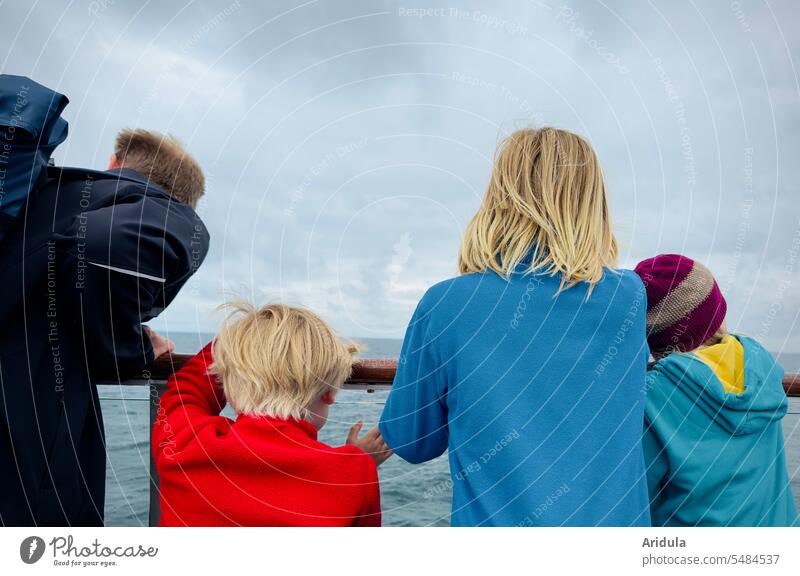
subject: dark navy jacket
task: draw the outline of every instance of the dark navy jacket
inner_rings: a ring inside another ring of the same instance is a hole
[[[103,425],[95,384],[100,381],[114,381],[139,372],[153,360],[152,344],[140,325],[167,307],[207,254],[209,235],[193,208],[177,201],[133,170],[64,172],[50,169],[51,180],[42,191],[30,199],[22,222],[0,246],[0,328],[0,523],[4,525],[102,525],[104,502],[105,456]]]

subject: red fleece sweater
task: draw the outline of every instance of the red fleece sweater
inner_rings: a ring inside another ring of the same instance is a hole
[[[161,400],[158,418],[153,431],[152,446],[160,479],[162,526],[352,526],[381,526],[380,495],[376,465],[370,456],[354,446],[331,447],[318,441],[316,429],[307,421],[240,415],[235,422],[219,414],[226,403],[221,385],[206,370],[213,360],[210,343],[170,379]]]

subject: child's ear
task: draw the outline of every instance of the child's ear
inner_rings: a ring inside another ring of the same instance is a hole
[[[325,391],[321,397],[321,399],[325,404],[330,405],[335,404],[336,390],[332,389],[327,389],[329,390]]]

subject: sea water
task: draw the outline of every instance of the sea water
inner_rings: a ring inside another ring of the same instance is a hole
[[[100,392],[107,436],[108,458],[107,471],[106,520],[107,526],[146,526],[148,522],[149,490],[149,400],[146,389],[137,387],[101,386]],[[451,486],[447,459],[446,455],[421,465],[411,465],[394,456],[379,468],[384,526],[440,526],[449,524]],[[320,433],[320,440],[332,445],[342,445],[350,426],[358,420],[364,420],[364,430],[376,425],[388,392],[341,391],[331,411],[328,424]],[[800,501],[800,400],[794,397],[790,402],[790,413],[783,422],[788,464],[796,500]],[[397,358],[402,341],[389,339],[358,339],[367,346],[363,356],[373,358]],[[170,333],[169,337],[176,342],[176,352],[187,353],[197,352],[212,336],[207,334],[186,333]],[[787,371],[800,372],[800,354],[781,354],[778,359]]]

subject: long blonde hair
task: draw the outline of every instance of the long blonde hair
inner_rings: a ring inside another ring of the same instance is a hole
[[[550,127],[526,129],[515,131],[501,143],[495,158],[492,175],[481,206],[468,225],[460,248],[459,273],[464,274],[491,270],[507,278],[532,250],[532,259],[528,271],[562,275],[562,289],[586,280],[591,287],[602,278],[605,269],[616,267],[618,247],[611,225],[602,169],[593,149],[584,139],[570,132]]]
[[[327,323],[309,310],[278,304],[271,304],[258,309],[246,302],[237,301],[224,304],[219,307],[230,311],[213,346],[214,361],[209,370],[221,380],[226,398],[237,413],[299,419],[306,418],[308,405],[328,389],[338,390],[350,374],[357,346],[343,343]]]

